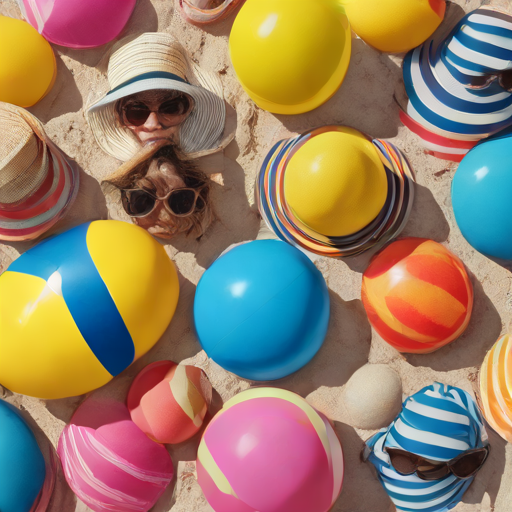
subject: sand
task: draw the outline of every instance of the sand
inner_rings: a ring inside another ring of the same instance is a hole
[[[180,271],[181,294],[176,315],[161,341],[144,357],[95,394],[124,397],[128,386],[137,372],[150,362],[166,358],[198,365],[206,371],[217,392],[213,412],[226,400],[251,385],[224,371],[207,358],[194,335],[191,312],[196,285],[202,274],[228,245],[256,238],[260,224],[253,194],[254,181],[263,158],[276,138],[324,124],[346,124],[379,138],[389,138],[406,153],[417,173],[418,185],[416,203],[403,235],[430,238],[447,246],[463,260],[469,270],[475,291],[475,307],[469,327],[461,338],[431,355],[403,356],[386,344],[370,327],[360,299],[361,278],[372,253],[341,261],[322,258],[315,261],[328,283],[332,307],[330,327],[324,347],[307,367],[276,384],[302,395],[334,421],[345,452],[346,473],[343,491],[333,510],[337,512],[390,512],[395,509],[369,466],[358,461],[363,441],[374,432],[353,429],[342,402],[343,387],[354,372],[367,363],[387,364],[401,376],[404,398],[436,380],[473,392],[478,370],[488,350],[503,332],[509,330],[512,316],[512,282],[510,270],[474,251],[461,235],[455,223],[450,200],[450,184],[456,165],[425,155],[416,138],[401,125],[393,95],[404,101],[399,57],[383,55],[354,38],[351,64],[344,84],[330,101],[311,113],[293,117],[275,116],[257,108],[243,91],[234,74],[228,55],[228,38],[233,18],[205,30],[187,25],[173,9],[172,0],[140,0],[124,35],[145,31],[165,31],[176,36],[201,66],[219,73],[224,84],[226,98],[238,111],[237,139],[222,154],[203,159],[201,166],[215,177],[214,199],[218,220],[200,242],[177,239],[165,247]],[[81,193],[67,221],[56,228],[60,230],[94,219],[123,218],[117,207],[107,204],[97,183],[119,164],[99,149],[84,118],[84,108],[105,86],[105,59],[112,45],[82,52],[55,46],[59,76],[51,94],[30,110],[43,121],[50,137],[83,168]],[[512,508],[512,448],[490,430],[491,457],[455,510],[459,512],[510,512]],[[153,510],[160,512],[205,512],[210,510],[194,477],[194,461],[199,439],[198,435],[189,442],[169,448],[178,476]],[[44,441],[45,435],[55,447],[62,429],[84,397],[43,401],[0,390],[0,396],[19,407]],[[75,498],[60,472],[50,512],[83,512],[89,509]],[[31,244],[0,244],[0,272]],[[451,22],[481,4],[479,0],[457,0],[450,10]],[[0,13],[18,13],[14,0],[0,0]],[[492,0],[492,4],[511,9],[509,0]]]

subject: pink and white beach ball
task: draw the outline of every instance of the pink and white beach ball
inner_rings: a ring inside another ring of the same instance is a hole
[[[161,445],[151,440],[131,421],[129,412],[124,404],[111,400],[103,400],[87,399],[77,410],[59,438],[58,452],[66,480],[76,495],[95,512],[147,512],[153,507],[172,479],[174,471],[171,459],[166,449]]]
[[[303,398],[289,391],[273,388],[254,388],[243,392],[228,401],[207,427],[200,444],[198,452],[197,469],[198,481],[208,502],[216,512],[326,512],[333,506],[341,491],[344,471],[343,454],[340,442],[328,419],[308,404]]]
[[[18,0],[19,5],[26,20],[42,35],[50,42],[59,45],[74,48],[90,48],[105,44],[116,38],[122,31],[129,19],[135,7],[136,0]]]

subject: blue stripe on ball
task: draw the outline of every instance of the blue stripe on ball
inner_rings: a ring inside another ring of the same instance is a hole
[[[40,277],[46,281],[56,272],[60,274],[62,281],[62,295],[79,331],[94,354],[109,373],[114,376],[120,373],[134,361],[135,350],[132,338],[115,304],[92,259],[87,246],[87,234],[90,223],[79,226],[57,237],[43,242],[21,256],[9,266],[9,271]]]

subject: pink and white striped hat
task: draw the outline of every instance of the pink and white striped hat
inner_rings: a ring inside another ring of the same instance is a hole
[[[0,102],[0,240],[13,241],[35,240],[61,219],[73,202],[78,192],[79,176],[77,167],[58,147],[54,145],[45,133],[41,122],[26,110],[11,104]]]

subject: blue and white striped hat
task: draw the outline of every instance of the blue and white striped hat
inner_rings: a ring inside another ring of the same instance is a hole
[[[368,460],[376,467],[380,481],[398,510],[413,512],[443,512],[452,509],[460,500],[474,478],[462,480],[451,473],[441,479],[429,481],[423,480],[414,474],[405,476],[396,472],[385,449],[390,448],[398,448],[435,461],[448,461],[469,450],[483,447],[488,444],[487,434],[477,405],[469,394],[461,389],[436,382],[406,399],[400,414],[388,428],[382,430],[367,441],[367,449],[371,451]]]
[[[481,139],[512,125],[512,91],[506,89],[500,84],[499,77],[502,73],[512,70],[512,15],[488,8],[480,8],[466,15],[455,27],[447,38],[440,41],[434,36],[406,55],[403,65],[404,82],[409,99],[407,113],[402,115],[403,123],[423,139],[426,148],[438,156],[459,161],[469,149]]]

